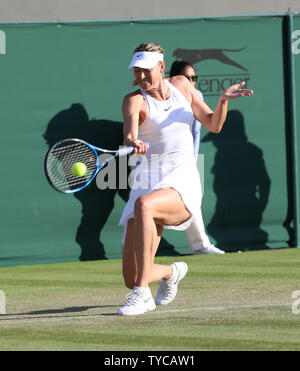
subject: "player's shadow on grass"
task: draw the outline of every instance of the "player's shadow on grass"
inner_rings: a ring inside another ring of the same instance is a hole
[[[75,313],[80,313],[85,312],[92,309],[117,308],[121,306],[121,304],[107,305],[87,306],[69,307],[57,309],[48,309],[32,311],[24,313],[15,313],[5,314],[5,318],[2,320],[9,320],[7,319],[16,320],[23,320],[31,317],[25,317],[28,316],[34,316],[35,319],[56,318],[60,318],[64,317],[65,318],[76,317]],[[114,313],[101,313],[77,315],[78,316],[112,316],[118,314]],[[56,314],[60,316],[52,316]],[[2,319],[0,315],[0,322]],[[21,317],[15,317],[17,316],[23,316]]]
[[[208,233],[216,240],[217,246],[226,251],[251,250],[267,249],[268,233],[261,228],[262,216],[267,205],[270,191],[271,182],[264,162],[262,150],[252,143],[248,141],[245,131],[244,118],[241,112],[233,110],[228,112],[227,118],[222,130],[219,134],[208,133],[202,140],[202,142],[212,141],[213,145],[217,148],[214,164],[211,171],[214,176],[213,187],[216,197],[216,203],[215,212],[207,227]]]
[[[21,314],[28,315],[39,315],[56,314],[71,313],[75,313],[84,312],[91,309],[111,308],[120,307],[120,305],[104,305],[100,306],[85,306],[73,307],[69,307],[58,309],[51,309],[32,311],[27,313],[23,313]]]
[[[126,203],[129,196],[129,188],[123,189],[110,189],[98,190],[95,178],[89,186],[79,192],[74,193],[74,197],[82,204],[82,215],[80,224],[78,227],[75,239],[81,249],[79,260],[84,261],[107,259],[105,247],[101,239],[101,232],[114,208],[116,195],[119,195]],[[51,119],[43,136],[47,143],[49,148],[58,141],[68,138],[80,138],[98,147],[110,149],[116,149],[123,144],[123,134],[122,130],[123,124],[119,122],[108,120],[89,119],[88,115],[84,107],[80,104],[72,104],[70,108],[60,111]],[[164,239],[162,239],[159,249],[159,255],[180,255],[175,251],[173,246]],[[121,256],[121,240],[112,238],[109,248],[118,249]],[[116,161],[116,184],[119,184],[118,173],[118,161]],[[131,171],[128,167],[127,174]],[[119,228],[117,224],[113,227]]]

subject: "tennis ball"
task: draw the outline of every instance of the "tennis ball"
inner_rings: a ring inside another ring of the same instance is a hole
[[[78,176],[84,176],[87,170],[87,168],[85,164],[81,162],[77,162],[73,164],[71,169],[73,174],[73,175]]]

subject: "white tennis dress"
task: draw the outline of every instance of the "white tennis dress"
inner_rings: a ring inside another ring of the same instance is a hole
[[[130,174],[131,190],[129,199],[124,209],[120,220],[119,225],[126,226],[129,219],[134,217],[134,205],[136,200],[141,196],[159,189],[168,188],[172,188],[178,191],[186,207],[193,216],[180,225],[165,226],[166,229],[184,230],[188,228],[192,221],[193,217],[199,214],[202,196],[201,186],[199,173],[195,162],[192,129],[194,118],[190,104],[181,92],[167,80],[164,80],[170,89],[170,98],[161,102],[153,98],[142,89],[140,89],[148,106],[148,114],[146,119],[139,127],[138,138],[143,141],[149,143],[149,148],[146,154],[142,156],[130,156],[129,163],[136,169]]]

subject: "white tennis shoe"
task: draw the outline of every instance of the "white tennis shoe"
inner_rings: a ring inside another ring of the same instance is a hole
[[[155,309],[156,307],[152,295],[150,288],[134,287],[130,295],[126,304],[116,311],[118,315],[138,315]]]
[[[207,254],[224,254],[226,253],[222,250],[221,250],[213,245],[210,245],[210,246],[196,250],[194,251],[196,255]]]
[[[186,263],[182,262],[177,262],[172,264],[173,272],[171,277],[167,280],[161,280],[160,283],[155,302],[156,302],[156,305],[166,305],[170,303],[176,296],[178,289],[178,285],[180,281],[184,278],[188,270],[188,267]]]

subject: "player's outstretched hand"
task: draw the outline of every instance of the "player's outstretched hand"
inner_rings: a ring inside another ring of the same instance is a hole
[[[224,91],[221,97],[222,98],[225,100],[231,100],[240,97],[247,96],[255,94],[254,93],[252,89],[242,89],[240,88],[246,84],[246,83],[244,80],[243,82],[231,86],[225,90]]]

